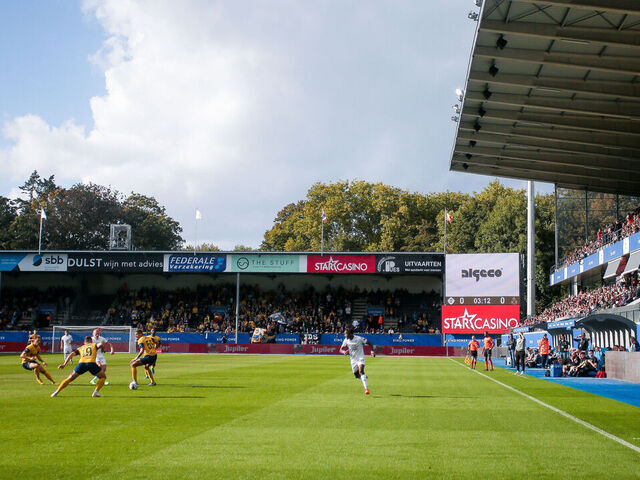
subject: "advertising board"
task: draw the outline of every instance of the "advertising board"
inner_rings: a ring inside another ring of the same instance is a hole
[[[519,326],[520,322],[520,309],[519,305],[444,305],[442,308],[442,333],[463,333],[482,334],[487,331],[491,334],[506,333],[511,329]]]
[[[117,252],[81,252],[77,253],[68,253],[67,270],[71,272],[120,272],[159,273],[163,271],[163,254],[159,253]]]
[[[445,262],[443,254],[408,254],[404,255],[392,254],[386,255],[376,255],[376,272],[380,273],[391,274],[418,273],[423,274],[427,273],[440,274],[444,273],[444,266]]]
[[[307,255],[307,272],[312,273],[376,273],[376,259],[374,255],[351,255],[329,254],[323,255]]]
[[[231,268],[231,272],[271,273],[299,273],[301,264],[300,259],[301,255],[292,255],[270,254],[265,255],[253,254],[245,254],[243,255],[230,255]]]
[[[165,254],[164,259],[163,272],[224,272],[226,268],[226,260],[227,256],[223,254],[195,253],[197,254],[183,253],[177,253],[173,254]]]

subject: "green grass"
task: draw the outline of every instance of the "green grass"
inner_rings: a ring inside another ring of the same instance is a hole
[[[113,385],[103,387],[103,398],[91,398],[90,375],[84,374],[54,399],[48,397],[54,387],[36,385],[33,375],[21,369],[17,355],[0,355],[0,478],[173,479],[225,478],[236,479],[308,479],[519,478],[639,478],[640,454],[539,405],[467,369],[457,361],[433,358],[367,358],[367,367],[372,395],[366,398],[361,384],[350,372],[348,359],[341,357],[270,356],[160,355],[156,372],[158,386],[128,391],[130,355],[119,354],[109,358],[108,376]],[[634,444],[640,446],[640,408],[533,378],[521,378],[499,369],[491,373],[495,378]],[[58,381],[70,373],[48,368]],[[44,357],[51,365],[59,363],[62,355]]]

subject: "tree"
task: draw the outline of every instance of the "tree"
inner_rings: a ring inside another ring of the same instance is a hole
[[[12,239],[11,230],[11,224],[15,221],[17,214],[15,205],[7,197],[0,196],[0,249],[7,249],[11,248]]]
[[[155,198],[136,193],[132,193],[123,203],[123,220],[132,226],[132,243],[137,250],[178,250],[184,241],[180,235],[182,229],[178,222],[167,215],[165,207],[161,206]]]
[[[62,190],[56,197],[49,207],[43,243],[49,249],[90,250],[107,248],[110,228],[110,224],[119,222],[122,217],[122,209],[120,204],[118,192],[106,187],[90,183],[88,184],[77,184],[69,189]]]

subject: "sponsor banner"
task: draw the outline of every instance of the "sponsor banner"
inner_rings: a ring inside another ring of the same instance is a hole
[[[299,343],[306,344],[319,344],[321,339],[321,334],[317,333],[302,333],[301,335],[300,333],[301,342]]]
[[[163,272],[224,272],[226,269],[226,255],[222,254],[197,253],[195,254],[183,253],[177,254],[165,254],[164,259]]]
[[[447,352],[446,347],[440,346],[386,346],[383,351],[383,355],[394,356],[446,356]],[[450,348],[450,353],[454,349]]]
[[[63,272],[67,271],[67,254],[49,253],[45,253],[41,254],[28,254],[19,262],[18,267],[19,271],[36,272]]]
[[[366,314],[370,316],[383,316],[384,314],[384,308],[382,307],[368,307],[366,311]]]
[[[340,345],[299,345],[294,349],[296,353],[300,354],[323,355],[341,355],[340,350]]]
[[[369,340],[374,346],[399,345],[430,346],[438,346],[442,345],[442,339],[441,335],[429,334],[396,334],[392,335],[384,334],[362,334],[357,332],[354,334]],[[319,343],[323,345],[336,345],[340,346],[345,338],[343,334],[322,334]]]
[[[376,255],[376,271],[379,273],[427,273],[442,274],[444,271],[444,254],[424,254],[420,255],[416,254],[398,255],[389,254],[391,255]]]
[[[307,255],[307,272],[312,273],[376,273],[376,264],[374,255],[352,255],[327,254],[323,255]]]
[[[167,343],[208,343],[208,342],[204,335],[197,333],[158,333],[163,345]]]
[[[555,272],[553,275],[554,280],[554,284],[557,283],[562,282],[565,278],[565,270],[564,268],[560,270]]]
[[[450,297],[519,297],[519,253],[498,253],[496,254],[446,254],[446,275],[445,296]]]
[[[279,344],[299,344],[300,342],[300,335],[298,334],[277,334],[276,337],[276,343]]]
[[[599,255],[598,253],[594,253],[583,260],[583,271],[586,271],[599,265]]]
[[[115,252],[83,252],[79,253],[68,253],[67,270],[71,272],[77,272],[81,271],[92,272],[141,272],[158,273],[163,271],[164,259],[164,255],[159,253]]]
[[[524,333],[529,332],[530,328],[530,326],[521,326],[513,329],[513,333]]]
[[[0,340],[0,353],[20,353],[24,350],[26,346],[26,342],[5,342]],[[19,362],[16,364],[19,365]]]
[[[293,345],[277,344],[216,344],[214,345],[210,345],[209,353],[230,354],[293,354]]]
[[[552,322],[548,322],[547,324],[547,328],[548,330],[553,329],[569,329],[574,327],[575,325],[575,320],[571,319],[572,320],[564,320]]]
[[[464,333],[483,334],[486,330],[491,334],[506,333],[510,330],[519,326],[520,314],[520,307],[516,305],[444,305],[442,308],[442,329],[443,333]]]
[[[26,344],[28,340],[28,332],[22,331],[0,331],[0,342],[20,342]]]
[[[231,272],[273,273],[298,273],[301,271],[300,266],[300,255],[294,255],[268,254],[264,255],[256,254],[246,254],[244,255],[230,255],[231,268]]]
[[[623,253],[623,242],[619,241],[610,246],[605,248],[603,252],[604,252],[604,257],[603,259],[605,263],[611,260],[621,256]]]
[[[18,265],[25,256],[25,254],[0,254],[0,272],[4,272],[17,270]]]
[[[580,272],[580,264],[576,263],[571,265],[567,268],[567,277],[569,278],[578,275]]]
[[[629,237],[629,251],[631,252],[640,249],[640,232],[634,234]]]
[[[208,332],[204,334],[207,343],[235,343],[235,332],[227,334],[215,332]],[[250,343],[250,339],[251,335],[248,333],[238,333],[238,344],[246,343]],[[224,341],[224,337],[226,337],[226,342]]]
[[[208,345],[205,343],[165,343],[163,342],[160,349],[163,354],[166,353],[208,353]]]

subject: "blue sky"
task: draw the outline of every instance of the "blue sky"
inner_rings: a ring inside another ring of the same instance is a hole
[[[0,23],[0,106],[1,119],[0,158],[4,174],[0,179],[0,195],[12,196],[34,168],[44,176],[53,175],[64,186],[90,181],[111,186],[125,193],[133,191],[155,196],[185,228],[184,237],[192,242],[194,209],[203,211],[197,238],[229,249],[238,244],[257,246],[281,207],[302,198],[313,183],[350,179],[379,181],[413,191],[480,190],[492,179],[447,171],[455,126],[450,120],[455,88],[463,85],[475,26],[466,13],[475,8],[470,0],[388,1],[349,2],[329,0],[323,2],[170,0],[38,1],[4,2]],[[520,188],[524,182],[504,182]]]
[[[57,125],[72,118],[85,125],[92,124],[91,110],[88,101],[91,96],[104,94],[104,74],[88,61],[89,55],[99,49],[105,37],[103,29],[95,19],[82,13],[81,2],[66,0],[54,0],[42,1],[27,0],[17,2],[3,1],[0,19],[0,62],[2,73],[0,77],[0,106],[4,120],[30,113],[37,114],[49,123]]]

